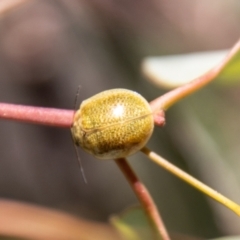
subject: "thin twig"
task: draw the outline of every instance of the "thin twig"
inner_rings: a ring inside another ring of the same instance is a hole
[[[157,239],[168,240],[170,240],[170,238],[165,227],[158,210],[151,196],[146,188],[143,183],[139,180],[134,172],[124,157],[120,159],[116,159],[115,161],[127,179],[136,195],[141,203],[155,230]]]
[[[38,124],[48,125],[57,127],[70,128],[72,125],[73,120],[74,112],[73,110],[64,110],[51,108],[35,107],[19,105],[12,104],[0,103],[0,118],[4,119],[13,120],[31,123]]]
[[[150,150],[146,147],[140,150],[145,154],[152,160],[159,165],[165,169],[194,187],[225,206],[231,210],[235,213],[240,216],[240,206],[234,202],[219,193],[201,182],[185,172],[169,162],[168,161],[157,154]]]
[[[157,112],[159,110],[166,110],[171,106],[183,98],[193,93],[212,81],[219,75],[224,68],[240,49],[240,39],[233,47],[224,59],[224,60],[217,65],[208,72],[196,79],[192,81],[165,94],[152,101],[150,104],[153,111],[153,112]]]

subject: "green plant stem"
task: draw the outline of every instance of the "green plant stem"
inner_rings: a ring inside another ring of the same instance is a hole
[[[125,158],[120,158],[122,159],[116,159],[115,161],[127,179],[136,195],[141,203],[155,230],[157,239],[168,240],[170,240],[170,238],[165,227],[158,210],[151,196],[148,191],[144,185],[138,178],[130,166]]]
[[[18,105],[12,104],[0,103],[0,118],[4,119],[13,120],[31,123],[37,124],[48,125],[58,127],[70,128],[72,124],[73,120],[74,112],[73,110],[65,110],[50,108],[37,107]]]
[[[212,81],[218,76],[226,65],[234,56],[240,49],[240,41],[238,41],[233,47],[224,59],[224,60],[217,65],[208,72],[205,74],[192,81],[165,94],[154,100],[150,103],[153,112],[156,112],[160,110],[166,110],[174,104],[183,98],[193,93]]]
[[[212,198],[225,206],[230,209],[235,213],[240,216],[240,206],[234,202],[219,193],[201,182],[185,172],[169,162],[165,159],[161,157],[157,154],[150,150],[146,147],[140,150],[149,157],[149,158],[162,167],[173,174],[186,182],[194,187],[200,191],[201,191]]]

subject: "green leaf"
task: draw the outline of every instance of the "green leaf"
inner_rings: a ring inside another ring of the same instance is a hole
[[[143,73],[154,83],[158,85],[163,88],[167,88],[169,89],[177,87],[187,83],[198,77],[202,75],[206,72],[213,67],[223,59],[227,52],[226,50],[224,51],[207,52],[197,53],[193,53],[178,55],[167,56],[157,57],[149,57],[143,60]]]
[[[118,216],[113,216],[110,220],[111,224],[117,229],[125,240],[138,240],[155,239],[153,230],[147,218],[143,209],[139,206],[140,207],[133,207],[127,210]],[[171,234],[170,232],[170,236],[171,240],[204,240],[199,238],[198,238],[181,234],[175,234],[177,233]]]
[[[226,84],[239,83],[240,81],[240,51],[238,51],[238,53],[231,59],[229,61],[226,65],[222,72],[220,74],[218,78],[219,79],[218,82]]]
[[[217,51],[203,52],[193,53],[178,55],[155,57],[149,57],[144,59],[142,66],[142,71],[148,78],[151,81],[162,88],[170,89],[173,88],[178,87],[191,81],[205,74],[214,67],[215,67],[223,61],[224,61],[224,65],[223,69],[219,70],[220,73],[217,78],[219,83],[229,84],[238,83],[240,79],[240,41],[232,49],[233,53],[229,59],[228,56],[228,50]]]
[[[127,210],[118,216],[115,216],[111,217],[110,221],[113,226],[119,231],[126,240],[141,240],[152,239],[153,233],[153,231],[144,212],[141,208],[142,207],[135,207],[128,210]]]

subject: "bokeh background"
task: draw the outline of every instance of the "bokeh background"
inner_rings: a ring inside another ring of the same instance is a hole
[[[237,41],[240,35],[240,2],[236,0],[206,0],[196,1],[150,0],[146,1],[120,0],[31,0],[0,17],[0,102],[59,108],[73,109],[77,89],[80,84],[79,102],[103,90],[114,88],[125,88],[137,91],[150,101],[167,91],[154,86],[141,75],[141,62],[144,57],[152,55],[164,55],[229,48]],[[80,154],[88,182],[87,186],[82,180],[69,129],[60,129],[0,120],[0,197],[28,202],[63,210],[70,213],[90,220],[105,221],[112,215],[120,212],[126,208],[138,202],[121,173],[113,161],[100,161],[80,150]],[[177,165],[234,200],[240,203],[240,151],[239,147],[240,89],[239,85],[223,86],[216,82],[182,101],[167,112],[167,125],[162,129],[156,128],[148,146]],[[225,235],[240,234],[240,220],[231,212],[157,166],[140,153],[128,158],[131,164],[146,185],[156,201],[166,225],[169,231],[209,238]]]

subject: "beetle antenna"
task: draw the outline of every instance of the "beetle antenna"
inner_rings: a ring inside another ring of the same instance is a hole
[[[74,109],[76,113],[77,108],[77,104],[80,92],[81,86],[82,85],[78,85],[78,86],[75,98],[74,103]]]
[[[80,156],[76,145],[74,143],[74,146],[78,162],[78,163],[81,173],[83,179],[85,184],[87,184],[87,180],[84,170]]]
[[[75,143],[74,144],[73,134],[72,136],[73,142],[77,158],[79,169],[80,167],[81,174],[85,184],[87,184],[87,180],[86,177],[82,163],[77,147]],[[77,108],[77,104],[78,100],[81,87],[79,84],[75,98],[74,105],[74,109],[76,113]]]

